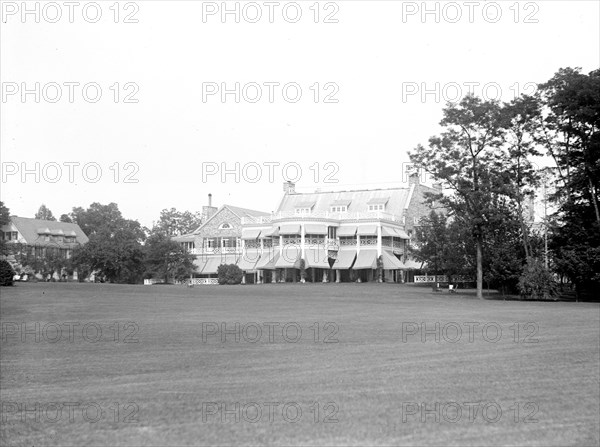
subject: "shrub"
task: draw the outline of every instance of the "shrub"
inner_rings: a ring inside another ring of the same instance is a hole
[[[523,298],[537,300],[547,300],[556,298],[558,294],[557,284],[551,272],[547,270],[541,261],[537,259],[529,258],[524,268],[518,283],[519,292]]]
[[[10,264],[7,260],[0,260],[0,286],[13,286],[14,281],[13,279],[15,272]]]
[[[228,265],[220,265],[217,270],[218,280],[219,285],[229,284],[228,285],[236,284],[240,284],[242,280],[243,274],[242,270],[238,266],[234,264],[230,264]]]

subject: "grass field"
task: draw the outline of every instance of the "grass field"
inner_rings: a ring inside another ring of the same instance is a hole
[[[1,289],[0,310],[1,329],[0,376],[2,410],[1,445],[478,445],[600,445],[600,308],[598,303],[479,301],[471,296],[441,294],[408,285],[366,284],[326,284],[198,287],[39,283]],[[221,322],[230,330],[222,341]]]

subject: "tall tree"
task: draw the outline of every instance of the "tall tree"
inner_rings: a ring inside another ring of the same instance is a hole
[[[10,213],[9,208],[5,206],[4,202],[0,201],[0,227],[6,225],[10,222]],[[0,238],[0,255],[7,255],[6,248],[6,244],[4,238]]]
[[[435,274],[443,274],[448,276],[450,281],[454,275],[471,275],[475,269],[475,254],[473,237],[464,224],[459,218],[448,219],[444,214],[431,211],[429,215],[420,220],[419,225],[415,227],[414,240],[411,240],[411,253],[417,261],[426,262],[429,271],[433,270]]]
[[[524,204],[527,199],[533,200],[535,196],[535,189],[539,184],[540,172],[532,161],[533,157],[541,156],[537,142],[540,136],[541,114],[541,106],[537,98],[530,96],[522,96],[506,104],[502,107],[503,125],[506,130],[504,134],[506,149],[503,153],[503,162],[504,168],[503,173],[506,179],[504,183],[506,187],[504,193],[515,200],[517,208],[517,217],[520,227],[522,242],[526,258],[530,257],[531,251],[529,236],[530,229],[525,214]]]
[[[73,222],[71,218],[68,214],[62,214],[59,219],[60,222],[70,223],[74,223]]]
[[[501,172],[501,160],[493,151],[503,143],[503,135],[501,110],[498,102],[486,101],[469,94],[459,104],[448,104],[443,112],[444,116],[440,123],[445,129],[441,134],[430,138],[428,147],[419,145],[409,155],[414,164],[430,173],[435,179],[443,181],[453,193],[452,195],[440,195],[436,198],[455,215],[462,216],[472,232],[475,241],[476,257],[477,297],[483,299],[483,248],[484,228],[491,212],[490,203],[490,196],[496,184],[494,177],[496,172]]]
[[[72,263],[73,268],[84,271],[95,271],[104,276],[109,282],[136,283],[141,279],[144,269],[144,253],[142,244],[147,236],[138,221],[124,219],[116,203],[105,205],[93,202],[87,210],[79,207],[74,208],[70,216],[82,229],[89,236],[89,242],[77,251]]]
[[[584,75],[579,68],[562,68],[546,83],[539,86],[540,96],[545,105],[544,133],[541,141],[556,162],[559,179],[554,199],[558,206],[558,211],[554,217],[555,223],[552,227],[550,245],[554,270],[574,283],[578,297],[594,296],[600,288],[600,213],[598,196],[600,187],[600,69]]]
[[[588,75],[582,74],[580,68],[562,68],[547,82],[539,86],[540,94],[547,107],[544,123],[545,134],[542,140],[551,156],[555,159],[564,186],[562,198],[564,202],[569,201],[577,203],[585,202],[593,207],[596,221],[600,225],[600,209],[598,196],[600,188],[600,111],[600,69],[593,71]]]
[[[162,278],[165,283],[169,282],[170,278],[181,280],[190,276],[195,268],[193,262],[193,256],[188,253],[176,242],[170,239],[170,237],[162,233],[154,233],[148,239],[144,247],[145,253],[145,259],[146,273],[156,277]]]
[[[42,204],[39,208],[37,212],[34,217],[36,219],[46,220],[51,221],[56,221],[56,219],[53,214],[51,210],[47,208],[45,204]]]
[[[186,211],[182,212],[178,211],[174,208],[169,209],[164,209],[161,211],[159,219],[154,225],[152,232],[155,233],[159,232],[168,236],[177,236],[190,233],[197,229],[202,222],[202,217],[200,212],[193,213]]]
[[[69,216],[74,223],[78,224],[85,234],[90,236],[104,230],[113,231],[121,227],[125,219],[123,217],[116,203],[110,203],[107,205],[103,205],[97,202],[93,202],[87,209],[80,207],[74,207]]]

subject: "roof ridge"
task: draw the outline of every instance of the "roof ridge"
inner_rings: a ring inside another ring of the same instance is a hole
[[[406,190],[410,189],[410,185],[404,187],[377,188],[371,189],[366,188],[364,189],[356,189],[340,190],[332,191],[334,190],[323,191],[301,192],[296,192],[293,194],[288,194],[291,196],[295,195],[318,194],[340,193],[349,192],[364,192],[383,191],[387,191]],[[425,184],[421,186],[426,186]]]

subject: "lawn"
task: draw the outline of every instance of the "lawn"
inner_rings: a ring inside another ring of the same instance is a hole
[[[1,445],[509,445],[600,445],[600,308],[599,303],[480,301],[469,295],[439,293],[409,285],[373,284],[275,284],[248,286],[132,286],[101,284],[21,283],[13,288],[1,288],[0,315],[2,333],[0,357]]]

